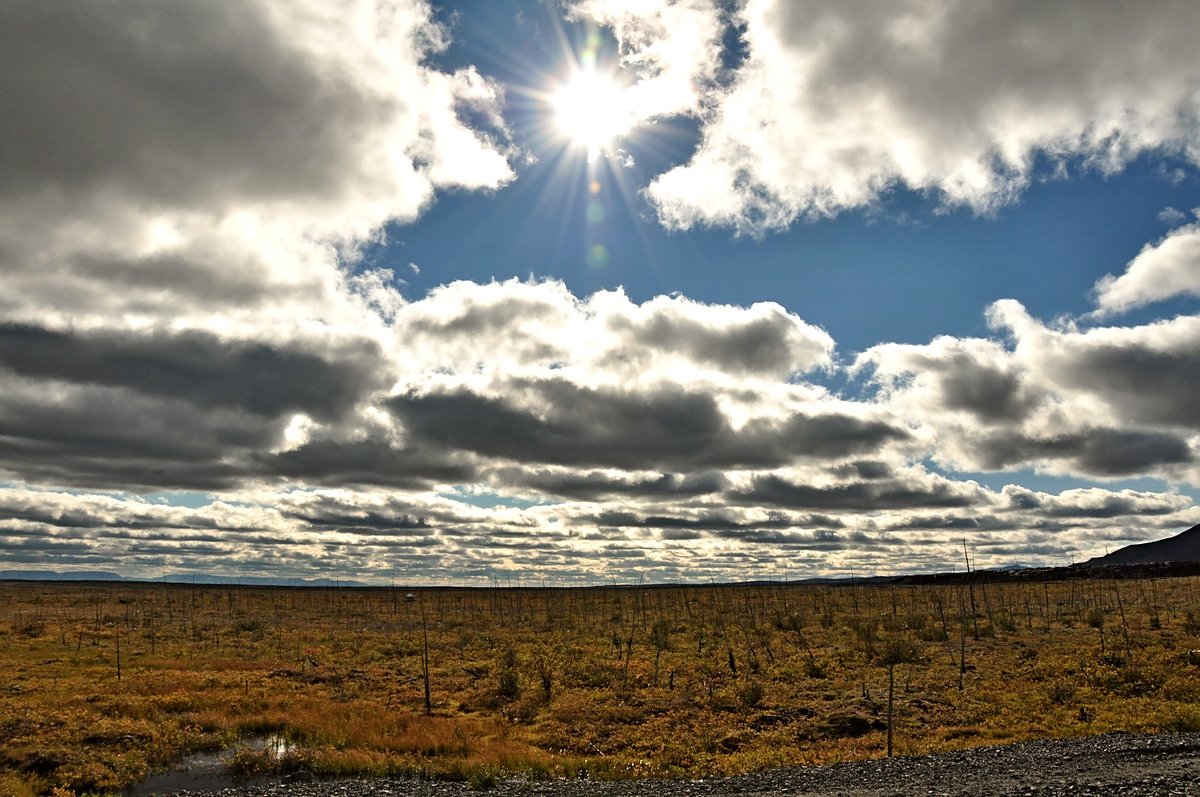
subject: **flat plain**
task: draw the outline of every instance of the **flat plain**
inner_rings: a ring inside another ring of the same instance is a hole
[[[0,795],[95,794],[118,791],[191,752],[223,750],[231,769],[242,774],[305,771],[320,775],[392,775],[455,779],[483,788],[508,775],[553,778],[693,777],[883,757],[920,754],[1034,739],[1075,737],[1118,731],[1200,731],[1200,578],[1141,578],[899,584],[669,586],[565,588],[285,588],[70,582],[2,582],[0,590]]]

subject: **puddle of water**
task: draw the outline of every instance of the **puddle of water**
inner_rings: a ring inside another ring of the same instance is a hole
[[[173,794],[182,791],[195,791],[216,790],[225,788],[278,782],[280,778],[276,776],[262,776],[251,778],[236,778],[228,770],[226,761],[240,750],[269,751],[272,756],[278,758],[291,753],[295,748],[291,741],[277,734],[264,737],[256,737],[244,740],[237,745],[217,752],[191,754],[179,760],[168,770],[154,774],[124,791],[125,797],[148,797]]]
[[[266,750],[273,758],[279,758],[290,754],[296,749],[296,745],[285,737],[279,734],[274,734],[264,737],[256,737],[242,741],[241,745],[228,751],[230,754],[238,749],[249,749],[257,752]]]

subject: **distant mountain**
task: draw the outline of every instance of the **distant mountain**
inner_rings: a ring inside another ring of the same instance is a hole
[[[1200,562],[1200,523],[1174,536],[1160,540],[1126,546],[1104,556],[1091,559],[1083,564],[1090,566],[1099,565],[1103,566],[1112,565],[1141,564],[1176,562]]]
[[[126,580],[117,573],[106,571],[74,571],[62,572],[42,570],[0,570],[0,580],[67,580],[90,581],[122,581]]]
[[[363,582],[348,580],[335,580],[324,578],[309,579],[244,576],[225,576],[201,574],[170,574],[154,579],[152,581],[171,583],[213,585],[258,586],[347,587],[357,587],[368,586]]]
[[[368,586],[362,582],[347,580],[285,578],[224,576],[204,574],[170,574],[150,579],[127,578],[116,573],[104,571],[0,570],[0,580],[77,581],[101,581],[211,585],[253,586],[352,587]]]

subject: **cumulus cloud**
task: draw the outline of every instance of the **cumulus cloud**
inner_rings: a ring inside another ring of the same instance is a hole
[[[739,376],[784,376],[830,365],[835,342],[825,331],[804,322],[776,303],[758,303],[747,309],[705,305],[683,298],[660,296],[640,306],[633,306],[619,294],[599,294],[591,302],[604,324],[618,336],[604,358],[621,360],[626,366],[639,370],[655,365],[655,360],[671,353],[705,368]]]
[[[959,561],[964,537],[981,567],[1013,562],[1063,561],[1065,551],[1086,555],[1200,521],[1192,502],[1178,496],[1091,488],[1051,494],[1010,486],[996,493],[971,484],[955,486],[934,475],[910,470],[898,474],[871,514],[853,508],[819,512],[756,506],[635,503],[623,508],[588,501],[529,507],[475,506],[456,497],[431,493],[336,489],[244,491],[196,509],[162,505],[131,496],[0,487],[0,550],[6,563],[62,569],[96,568],[120,558],[125,573],[151,577],[167,572],[237,575],[257,571],[284,577],[324,576],[386,583],[393,577],[407,581],[487,581],[523,574],[554,581],[607,570],[615,578],[739,578],[786,562],[792,573],[838,575],[888,570],[903,562],[905,570],[948,570]],[[926,507],[899,494],[901,482],[910,490],[933,489],[943,500]]]
[[[453,283],[421,299],[392,306],[386,327],[381,317],[361,328],[311,327],[282,333],[265,324],[255,337],[165,326],[112,327],[89,323],[57,327],[25,322],[0,323],[0,403],[5,407],[4,468],[14,478],[109,487],[227,489],[241,481],[390,486],[411,489],[472,481],[511,464],[658,471],[689,479],[700,470],[780,466],[798,460],[871,456],[908,440],[908,432],[885,412],[838,399],[796,377],[832,364],[833,339],[773,303],[741,308],[662,297],[637,305],[619,291],[576,298],[560,282]]]
[[[838,411],[831,406],[811,415],[802,411],[758,416],[737,428],[712,394],[669,383],[643,390],[589,388],[554,378],[541,380],[513,381],[497,385],[499,396],[463,389],[413,391],[390,399],[389,406],[415,440],[521,462],[628,468],[653,467],[668,469],[776,467],[798,458],[834,458],[872,452],[891,442],[907,439],[907,431],[884,420]]]
[[[222,407],[202,414],[184,401],[157,398],[123,389],[92,385],[55,384],[12,378],[4,380],[0,401],[0,470],[5,476],[57,484],[123,489],[183,488],[205,490],[230,489],[246,475],[236,460],[258,450],[272,448],[282,433],[282,423]]]
[[[800,374],[832,364],[834,341],[823,329],[807,323],[775,303],[758,303],[748,308],[704,304],[681,297],[660,296],[641,304],[632,303],[622,291],[600,291],[585,299],[576,298],[560,281],[529,283],[511,280],[483,285],[462,281],[439,287],[395,316],[393,337],[408,350],[409,363],[427,370],[464,371],[490,370],[507,374],[526,369],[567,368],[585,379],[623,383],[672,371],[685,381],[695,378],[726,380],[762,379],[776,382],[792,374]]]
[[[664,500],[688,499],[720,493],[728,484],[728,479],[719,471],[702,471],[684,474],[634,470],[589,470],[573,468],[502,468],[493,474],[497,484],[510,490],[529,491],[537,495],[583,501],[597,501],[634,498]]]
[[[1050,397],[1036,381],[1028,379],[1001,344],[993,340],[953,338],[944,335],[925,345],[884,344],[874,347],[858,359],[856,367],[873,366],[876,378],[890,380],[893,385],[906,376],[903,393],[893,398],[906,412],[919,417],[934,408],[965,414],[974,421],[989,425],[1022,420]]]
[[[1064,474],[1085,474],[1102,478],[1156,473],[1170,479],[1194,480],[1200,414],[1196,410],[1194,375],[1200,366],[1200,317],[1186,316],[1134,327],[1054,328],[1037,321],[1017,302],[1005,299],[988,309],[989,323],[1010,337],[1010,346],[998,340],[939,338],[926,345],[883,344],[857,357],[855,370],[870,370],[886,404],[921,427],[917,433],[943,463],[964,470],[1003,470],[1033,466]]]
[[[1180,472],[1178,467],[1195,462],[1195,454],[1186,439],[1171,433],[1131,429],[1119,429],[1084,425],[1060,432],[1050,430],[1040,431],[1008,430],[997,433],[973,435],[966,430],[952,430],[962,436],[946,460],[961,467],[991,471],[1015,469],[1035,465],[1063,474],[1085,474],[1101,478],[1142,475],[1148,472],[1172,475]]]
[[[446,38],[419,0],[150,5],[132,0],[87,4],[18,0],[0,9],[0,274],[0,556],[4,561],[79,568],[117,561],[139,576],[177,569],[372,578],[399,569],[444,581],[523,571],[743,577],[757,563],[786,560],[817,574],[904,560],[916,568],[947,568],[959,555],[936,531],[972,533],[984,559],[1127,538],[1200,520],[1179,496],[1094,489],[1050,495],[1012,486],[999,491],[931,471],[920,462],[985,469],[1036,468],[1102,477],[1151,474],[1195,483],[1200,427],[1191,394],[1200,334],[1195,316],[1142,326],[1086,329],[1039,323],[1013,302],[992,307],[997,340],[936,339],[926,346],[879,346],[859,357],[878,393],[841,395],[828,386],[842,371],[832,336],[773,301],[742,307],[663,296],[636,302],[619,289],[578,296],[559,281],[454,282],[407,299],[390,269],[354,267],[385,222],[413,220],[445,188],[496,190],[513,178],[500,87],[469,67],[447,72],[432,65]],[[690,113],[702,126],[695,159],[657,180],[649,190],[668,224],[725,223],[755,230],[867,203],[898,182],[983,209],[1021,189],[1036,153],[1094,158],[1110,169],[1149,147],[1189,146],[1193,110],[1179,94],[1196,76],[1181,54],[1187,21],[1105,7],[1012,14],[1007,6],[950,5],[942,17],[915,3],[894,13],[750,3],[581,1],[571,11],[614,30],[643,118]],[[1145,252],[1097,294],[1105,311],[1192,290],[1177,250],[1195,230],[1184,226]],[[204,507],[164,506],[128,492],[211,492]],[[1034,34],[1055,39],[1057,56],[1024,59],[1021,41]]]
[[[0,323],[0,366],[22,376],[74,383],[123,387],[139,393],[185,400],[198,408],[225,407],[269,417],[297,411],[328,420],[343,414],[378,382],[383,357],[375,341],[336,341],[324,352],[319,342],[306,349],[298,340],[279,347],[256,341],[222,340],[210,333],[196,331],[137,334],[126,331],[92,331],[85,333],[49,329],[28,324]]]
[[[1014,356],[1034,374],[1038,382],[1053,387],[1066,397],[1073,397],[1076,408],[1090,418],[1200,431],[1200,412],[1194,399],[1195,387],[1193,376],[1200,367],[1200,316],[1187,316],[1131,327],[1103,327],[1080,331],[1075,329],[1057,330],[1037,322],[1015,301],[1007,300],[995,303],[989,311],[992,324],[1012,334],[1016,342]]]
[[[292,478],[320,470],[304,459],[318,449],[341,454],[350,481],[369,464],[384,470],[372,483],[411,478],[415,459],[431,465],[419,484],[467,467],[406,451],[371,407],[371,396],[395,380],[386,323],[405,302],[383,270],[349,275],[344,263],[385,221],[413,219],[442,187],[493,189],[512,179],[498,87],[469,67],[450,73],[429,64],[447,42],[424,1],[248,2],[234,8],[210,1],[163,7],[127,0],[84,5],[17,1],[0,10],[0,91],[6,111],[0,134],[0,262],[5,288],[0,298],[0,405],[4,406],[3,471],[9,478],[132,489],[228,489],[254,479]]]
[[[790,509],[874,512],[885,510],[956,508],[986,505],[989,500],[984,490],[972,482],[957,482],[928,473],[910,472],[890,479],[863,481],[854,480],[815,484],[809,480],[799,480],[781,472],[754,477],[746,489],[733,492],[731,497],[740,503],[773,506]]]
[[[1157,243],[1148,245],[1127,265],[1124,273],[1118,276],[1107,275],[1095,285],[1097,315],[1109,316],[1179,295],[1200,296],[1200,225],[1193,224],[1178,228]]]
[[[427,64],[446,42],[422,0],[393,3],[353,0],[332,3],[256,0],[233,7],[211,1],[159,7],[131,0],[87,5],[19,0],[5,5],[0,26],[0,95],[5,97],[5,124],[0,127],[0,253],[7,287],[0,308],[8,318],[42,322],[169,324],[258,333],[272,325],[285,330],[312,323],[362,325],[364,304],[378,304],[379,290],[367,298],[342,274],[339,257],[389,219],[413,219],[441,187],[496,189],[513,177],[507,159],[507,135],[498,116],[499,89],[469,67],[449,74]],[[459,117],[467,112],[491,125],[468,127]]]
[[[771,0],[749,0],[736,12],[746,56],[728,82],[711,81],[703,102],[702,142],[690,161],[654,179],[647,191],[667,226],[728,225],[753,231],[787,226],[799,217],[829,215],[870,204],[896,184],[933,193],[945,202],[985,212],[1012,199],[1030,182],[1040,156],[1059,162],[1078,158],[1103,170],[1117,170],[1137,154],[1154,149],[1181,152],[1196,161],[1199,74],[1191,34],[1200,23],[1200,10],[1189,4],[1154,3],[1152,8],[1082,2],[1031,5],[1004,1],[931,3],[916,0],[883,6]],[[638,49],[666,55],[705,48],[716,57],[720,49],[705,26],[679,26],[655,34],[653,26],[642,25]],[[613,3],[596,2],[581,7],[620,32],[625,18],[610,12]],[[651,3],[702,19],[712,12],[696,4]],[[691,48],[679,48],[674,40],[694,29]],[[679,58],[683,70],[695,57]]]
[[[1007,485],[1002,492],[1014,510],[1025,510],[1036,509],[1049,518],[1111,518],[1134,515],[1143,516],[1167,515],[1187,509],[1192,505],[1192,501],[1183,495],[1126,490],[1114,491],[1093,488],[1083,488],[1066,490],[1057,495],[1042,493],[1015,485]]]
[[[207,508],[175,521],[121,521],[37,504],[38,490],[10,515],[24,542],[9,558],[65,557],[81,566],[136,529],[139,561],[167,566],[188,551],[213,563],[243,542],[286,550],[272,567],[292,567],[317,551],[331,563],[366,573],[394,556],[425,573],[487,576],[498,569],[576,572],[603,566],[665,578],[703,566],[714,576],[734,577],[746,563],[820,552],[832,558],[804,564],[813,572],[872,569],[901,557],[912,569],[949,567],[958,556],[937,533],[969,534],[996,561],[1096,545],[1086,534],[1134,536],[1191,518],[1191,502],[1176,495],[1093,489],[1052,496],[1013,486],[999,492],[913,464],[930,455],[948,467],[978,470],[1034,468],[1104,478],[1154,474],[1194,479],[1196,420],[1188,386],[1195,319],[1082,331],[1042,324],[1015,303],[997,303],[988,314],[1003,339],[939,338],[924,346],[887,344],[861,354],[854,367],[870,373],[880,393],[856,399],[836,396],[808,379],[837,366],[830,336],[774,305],[722,306],[664,297],[637,304],[618,291],[577,298],[559,282],[509,283],[455,283],[394,306],[387,324],[357,338],[343,331],[254,340],[189,329],[49,326],[18,322],[0,325],[0,454],[9,478],[81,489],[214,491],[267,513],[253,541],[214,524]],[[39,549],[38,530],[56,529]]]
[[[19,205],[57,193],[78,206],[117,201],[165,210],[211,214],[284,212],[328,233],[370,229],[387,217],[411,218],[438,185],[495,186],[510,177],[508,166],[492,144],[458,122],[453,108],[458,101],[487,101],[493,92],[471,69],[450,75],[423,66],[424,57],[441,46],[441,35],[423,2],[379,4],[358,0],[335,3],[248,2],[234,7],[212,2],[159,6],[128,2],[83,5],[19,0],[6,6],[0,44],[0,81],[7,104],[0,165],[6,175],[0,198]]]
[[[715,3],[710,0],[574,0],[567,6],[570,14],[578,18],[586,18],[612,30],[618,42],[622,66],[636,75],[638,79],[623,95],[631,114],[639,122],[670,115],[698,113],[706,90],[720,68],[720,50],[723,28],[721,16]]]

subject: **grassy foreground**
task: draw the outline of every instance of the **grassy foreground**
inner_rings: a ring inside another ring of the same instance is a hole
[[[922,586],[754,586],[467,590],[307,589],[0,582],[0,795],[85,794],[116,791],[187,752],[233,748],[249,737],[277,734],[290,742],[285,748],[239,749],[230,764],[242,773],[304,769],[321,774],[405,774],[466,779],[481,787],[508,772],[551,777],[696,776],[882,756],[888,745],[889,676],[894,686],[894,751],[906,755],[994,743],[1112,731],[1200,730],[1200,578]]]

